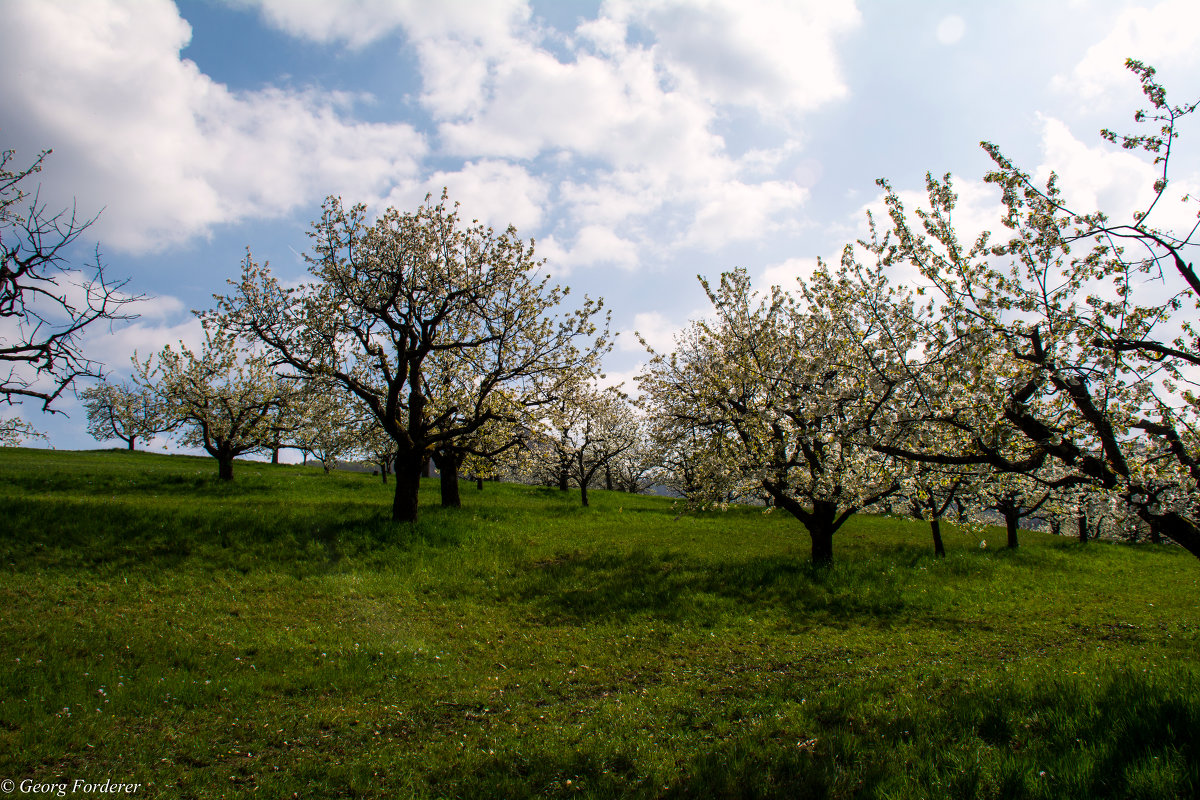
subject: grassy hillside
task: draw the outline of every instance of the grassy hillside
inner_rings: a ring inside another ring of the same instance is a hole
[[[497,484],[463,487],[463,509],[436,508],[437,483],[422,487],[423,519],[415,527],[387,522],[391,489],[372,476],[238,462],[234,485],[218,485],[213,460],[113,452],[80,453],[3,449],[0,463],[0,778],[141,782],[140,797],[838,797],[1193,797],[1200,793],[1200,591],[1200,562],[1177,549],[1077,543],[1024,532],[1020,551],[1004,551],[1000,530],[980,550],[978,537],[947,530],[947,559],[933,559],[926,525],[861,516],[835,537],[835,567],[813,572],[806,535],[794,519],[749,509],[680,518],[669,500],[595,491],[590,509],[579,508],[577,493]]]

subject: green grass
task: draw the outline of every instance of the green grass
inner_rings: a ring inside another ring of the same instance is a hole
[[[422,487],[422,520],[414,526],[388,522],[391,487],[368,475],[238,462],[233,485],[219,485],[213,460],[106,451],[83,453],[4,449],[0,462],[0,778],[141,782],[140,797],[409,797],[1168,798],[1200,795],[1200,601],[1200,563],[1177,548],[1078,543],[1026,532],[1016,552],[949,529],[946,559],[934,559],[925,524],[860,516],[835,536],[835,567],[812,570],[807,537],[794,519],[749,509],[679,517],[670,500],[594,491],[585,510],[576,493],[499,484],[463,487],[463,509],[440,510],[434,481]]]

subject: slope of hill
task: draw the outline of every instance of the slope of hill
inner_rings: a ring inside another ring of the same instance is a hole
[[[934,559],[925,525],[901,519],[858,517],[835,537],[835,566],[825,571],[808,567],[808,539],[794,519],[753,509],[681,517],[671,500],[595,491],[586,510],[573,492],[501,484],[463,485],[463,509],[436,508],[437,482],[422,487],[422,520],[414,526],[388,522],[389,490],[378,477],[239,462],[233,485],[219,485],[212,460],[136,453],[2,449],[0,464],[0,777],[46,784],[75,781],[142,783],[142,797],[523,797],[1193,797],[1200,793],[1200,619],[1200,564],[1179,549],[1079,543],[1026,532],[1018,552],[997,548],[1004,537],[947,531],[948,558]]]

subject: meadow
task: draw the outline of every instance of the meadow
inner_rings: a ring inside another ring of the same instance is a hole
[[[834,567],[810,568],[808,538],[794,518],[750,508],[682,516],[671,500],[594,490],[585,509],[574,491],[488,483],[481,492],[464,482],[462,509],[440,509],[436,481],[423,485],[420,523],[389,522],[391,488],[370,475],[238,461],[233,484],[220,484],[213,459],[135,453],[0,450],[0,778],[44,784],[75,781],[141,783],[134,797],[639,798],[1182,798],[1200,795],[1200,563],[1177,547],[1086,543],[1023,531],[1019,550],[1003,549],[1003,533],[945,530],[948,557],[934,558],[927,525],[900,518],[860,516],[836,535]]]

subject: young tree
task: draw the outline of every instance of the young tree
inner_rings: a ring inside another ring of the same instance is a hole
[[[92,265],[72,265],[69,260],[71,250],[95,219],[79,220],[74,210],[51,213],[39,202],[37,190],[27,191],[28,181],[41,170],[48,151],[43,152],[26,168],[14,166],[14,150],[0,151],[0,402],[15,404],[24,399],[40,400],[43,410],[54,411],[53,403],[80,378],[100,377],[100,365],[82,354],[79,339],[84,330],[100,321],[133,318],[126,306],[140,298],[121,293],[125,281],[109,281],[97,254]]]
[[[482,488],[482,476],[495,474],[495,460],[521,445],[525,431],[532,425],[540,405],[549,395],[527,394],[523,397],[512,395],[506,387],[499,387],[482,393],[478,380],[477,365],[452,351],[436,351],[427,360],[426,385],[429,391],[429,416],[436,421],[438,432],[459,432],[445,440],[431,458],[439,473],[441,506],[461,508],[460,475],[468,472],[475,475],[478,487]],[[476,427],[472,420],[486,420]],[[460,330],[455,337],[465,338]]]
[[[220,480],[233,480],[233,459],[242,454],[269,448],[272,438],[271,423],[277,407],[290,401],[294,388],[278,378],[270,356],[245,352],[239,348],[236,334],[210,321],[205,324],[205,341],[198,355],[181,342],[177,350],[168,344],[155,356],[139,362],[135,354],[136,381],[140,387],[154,392],[166,409],[167,418],[185,428],[180,440],[186,445],[201,447],[218,461]]]
[[[714,497],[721,504],[733,502],[742,494],[755,488],[747,485],[740,475],[735,475],[720,459],[710,455],[724,448],[713,443],[715,439],[732,435],[731,429],[721,429],[714,433],[692,420],[672,418],[666,406],[660,406],[656,398],[648,397],[639,401],[646,412],[652,446],[657,455],[654,479],[659,484],[698,506]]]
[[[982,508],[999,514],[1004,522],[1006,533],[1006,546],[1015,550],[1019,545],[1018,530],[1022,520],[1033,517],[1046,506],[1053,496],[1053,490],[1039,483],[1031,474],[993,471],[984,479],[975,500]]]
[[[242,276],[232,296],[220,300],[221,313],[266,347],[298,377],[318,377],[338,382],[357,398],[396,443],[396,488],[391,517],[399,522],[417,520],[419,479],[424,461],[499,416],[489,399],[501,389],[519,405],[536,405],[565,378],[580,372],[590,375],[607,342],[604,334],[591,341],[601,304],[588,300],[577,311],[553,316],[567,292],[538,274],[541,264],[512,227],[501,234],[477,224],[464,228],[456,207],[448,209],[444,194],[440,203],[427,202],[411,214],[389,209],[368,225],[365,206],[344,207],[339,199],[329,198],[312,232],[313,250],[308,258],[312,282],[287,290],[247,255]],[[466,364],[473,390],[468,404],[438,406],[426,365],[434,354]]]
[[[621,491],[635,494],[643,492],[657,482],[662,462],[662,455],[652,441],[648,421],[640,417],[634,417],[630,422],[635,439],[632,446],[615,457],[606,471],[606,480],[611,479],[611,488]]]
[[[944,557],[946,553],[941,528],[941,521],[953,508],[960,508],[971,499],[980,475],[976,472],[914,462],[911,469],[903,471],[901,492],[907,500],[908,510],[914,518],[929,522],[935,555]]]
[[[542,465],[558,474],[560,488],[571,481],[580,489],[581,505],[589,506],[588,488],[613,460],[637,444],[638,430],[625,397],[615,388],[600,389],[586,384],[577,384],[569,388],[552,408],[548,408],[539,439],[544,445],[536,451],[542,453]]]
[[[921,226],[913,226],[896,192],[884,181],[893,237],[877,248],[885,261],[913,265],[929,284],[943,334],[940,342],[947,375],[974,376],[990,372],[999,395],[987,404],[962,387],[947,394],[958,398],[946,408],[921,415],[913,424],[934,427],[952,421],[973,433],[969,448],[953,456],[960,463],[983,463],[1001,471],[1032,472],[1051,459],[1068,470],[1057,485],[1085,484],[1119,497],[1157,534],[1168,537],[1200,557],[1200,405],[1193,380],[1200,362],[1200,337],[1191,318],[1174,316],[1181,310],[1200,311],[1200,280],[1191,262],[1198,228],[1192,224],[1177,233],[1154,225],[1170,202],[1168,172],[1181,123],[1197,105],[1171,106],[1152,69],[1132,59],[1127,65],[1138,77],[1153,109],[1135,114],[1135,120],[1159,126],[1152,134],[1123,136],[1105,130],[1104,139],[1151,154],[1157,173],[1150,201],[1125,224],[1100,213],[1082,213],[1068,206],[1053,175],[1041,186],[990,144],[983,145],[997,166],[985,179],[1002,190],[1008,239],[994,243],[987,233],[970,246],[960,244],[952,220],[956,199],[949,179],[928,179],[929,208],[916,211]],[[997,423],[1025,441],[1026,457],[1014,462],[992,448],[983,434]],[[946,460],[948,454],[902,448],[891,451],[915,458]],[[979,427],[961,420],[987,408],[995,410]],[[1165,296],[1154,296],[1154,283],[1170,287]],[[970,340],[972,347],[949,347],[949,343]]]
[[[102,379],[100,383],[87,388],[81,395],[87,415],[88,433],[99,441],[118,439],[125,442],[128,450],[134,451],[137,439],[148,440],[158,433],[171,430],[173,422],[167,418],[165,406],[156,394],[145,387],[140,387],[126,382],[112,383]]]
[[[358,448],[360,453],[373,465],[377,466],[384,484],[388,483],[388,474],[393,472],[397,450],[395,441],[382,427],[375,417],[363,414],[357,420],[354,427],[359,444]]]
[[[292,427],[284,442],[319,461],[325,474],[329,473],[337,461],[360,449],[361,443],[359,422],[362,414],[353,398],[346,393],[339,384],[320,380],[310,380],[297,387],[289,404]]]

